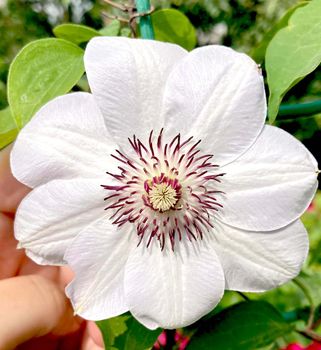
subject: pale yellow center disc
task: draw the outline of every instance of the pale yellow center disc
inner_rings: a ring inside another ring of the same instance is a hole
[[[163,183],[161,184],[155,184],[149,192],[149,199],[153,209],[157,210],[161,212],[164,212],[174,207],[177,202],[178,198],[177,197],[177,193],[169,184]]]

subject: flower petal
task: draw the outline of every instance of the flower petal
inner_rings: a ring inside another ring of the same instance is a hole
[[[218,216],[224,223],[246,230],[264,231],[275,230],[287,225],[300,217],[306,209],[311,201],[317,188],[317,163],[311,154],[301,143],[288,133],[278,128],[266,125],[263,131],[255,143],[247,152],[234,162],[220,169],[226,174],[222,179],[220,189],[226,193],[222,203],[224,207],[219,211]]]
[[[301,221],[299,220],[279,230],[267,232],[257,232],[245,231],[217,222],[215,226],[214,238],[212,242],[221,263],[223,267],[226,281],[226,289],[247,292],[262,292],[276,287],[288,281],[296,276],[299,272],[306,257],[308,252],[309,244],[307,233]]]
[[[110,140],[101,114],[92,95],[87,93],[78,92],[59,97],[45,104],[23,130],[19,134],[11,154],[11,166],[14,176],[21,182],[30,187],[35,187],[57,178],[71,178],[80,176],[91,178],[100,177],[105,171],[102,167],[108,159],[109,154],[114,147]]]
[[[145,139],[152,129],[157,130],[163,127],[163,121],[160,117],[160,112],[165,82],[169,73],[177,62],[186,55],[186,51],[177,45],[148,40],[121,38],[103,37],[90,40],[85,52],[85,66],[88,79],[91,89],[104,115],[108,128],[119,145],[128,145],[127,139],[134,134]]]
[[[65,263],[63,257],[66,249],[76,235],[84,228],[94,221],[107,215],[104,209],[104,199],[105,193],[98,180],[78,179],[72,180],[54,180],[33,190],[21,203],[17,211],[14,230],[16,239],[20,241],[19,247],[26,249],[26,253],[36,262],[40,264],[60,265]]]
[[[120,229],[116,225],[112,225],[108,218],[102,218],[91,225],[82,231],[73,242],[66,252],[65,259],[76,274],[75,279],[67,286],[66,293],[71,300],[76,313],[86,319],[93,320],[100,320],[116,316],[128,311],[124,295],[124,289],[123,284],[125,264],[128,258],[129,252],[137,243],[132,233],[134,226],[131,224]]]
[[[130,310],[134,317],[148,328],[153,329],[160,327],[170,329],[184,327],[194,322],[212,310],[220,300],[224,291],[224,275],[219,261],[213,248],[202,241],[190,243],[181,241],[175,245],[175,253],[168,248],[162,252],[157,242],[148,248],[140,246],[131,253],[125,269],[125,295]]]
[[[235,159],[250,147],[262,130],[266,116],[266,104],[263,79],[258,67],[252,59],[229,48],[221,46],[207,46],[192,51],[178,64],[169,76],[165,92],[163,113],[165,120],[165,128],[171,135],[175,135],[179,132],[184,136],[195,136],[202,139],[201,146],[210,153],[213,152],[217,164],[223,165]]]

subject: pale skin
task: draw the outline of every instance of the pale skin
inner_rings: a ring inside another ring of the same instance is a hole
[[[14,215],[20,202],[30,189],[15,180],[11,173],[9,162],[10,146],[0,152],[0,350],[9,350],[13,349],[28,350],[44,349],[49,350],[103,350],[100,333],[94,323],[85,321],[75,316],[69,301],[64,294],[64,287],[72,279],[72,272],[66,268],[39,266],[26,257],[23,250],[16,250],[17,242],[14,238],[13,229]]]

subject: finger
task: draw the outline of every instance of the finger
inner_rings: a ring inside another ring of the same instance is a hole
[[[0,267],[0,279],[8,278],[16,275],[19,271],[22,262],[24,258],[24,251],[16,249],[17,242],[14,238],[13,231],[13,219],[9,216],[0,212]]]
[[[27,276],[16,277],[0,281],[0,350],[6,350],[13,349],[18,345],[30,339],[42,336],[47,334],[60,335],[66,334],[74,331],[79,328],[80,321],[73,316],[73,310],[63,292],[51,281],[41,276],[33,275]]]
[[[52,281],[56,284],[60,286],[62,286],[62,284],[60,284],[60,267],[54,266],[49,266],[39,265],[34,262],[31,260],[25,255],[24,255],[22,260],[21,261],[18,272],[18,275],[41,275],[41,276],[51,280]]]
[[[18,275],[22,275],[39,274],[58,283],[60,282],[60,270],[56,267],[45,267],[36,264],[26,257],[23,249],[16,249],[17,243],[13,234],[13,219],[8,215],[0,212],[0,279],[9,278]]]
[[[82,344],[81,350],[103,350],[104,348],[97,345],[89,336],[85,336],[84,340]]]
[[[69,266],[62,266],[59,271],[60,273],[59,279],[62,286],[66,286],[71,282],[74,277],[74,273]]]
[[[92,337],[90,333],[91,333],[88,326],[87,327],[84,336],[81,348],[81,350],[103,350],[105,346],[101,345],[101,346],[96,343]]]
[[[13,176],[10,169],[10,152],[12,147],[10,146],[0,151],[0,211],[8,213],[14,213],[17,207],[21,201],[24,196],[31,190],[26,186],[17,181]]]
[[[101,347],[105,346],[104,345],[102,336],[101,332],[98,327],[94,322],[90,321],[87,322],[88,333],[91,338],[95,344]]]

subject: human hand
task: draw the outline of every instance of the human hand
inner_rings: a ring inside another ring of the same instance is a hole
[[[42,266],[37,265],[25,255],[23,250],[16,250],[17,242],[14,238],[13,227],[15,211],[20,202],[30,189],[15,180],[10,171],[9,159],[10,147],[0,152],[0,350],[18,349],[29,350],[45,349],[50,350],[58,349],[79,350],[94,350],[103,349],[96,344],[103,345],[99,332],[94,323],[88,323],[74,316],[72,308],[63,291],[65,286],[72,279],[72,273],[66,268]]]

